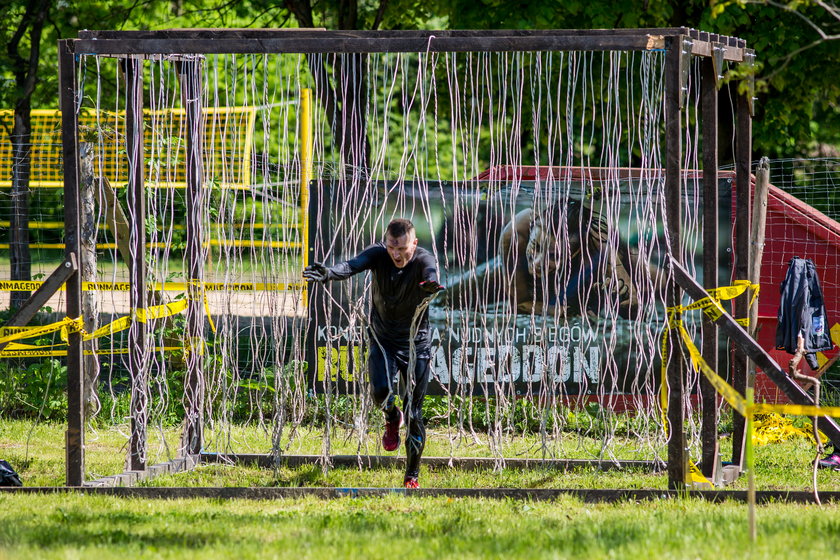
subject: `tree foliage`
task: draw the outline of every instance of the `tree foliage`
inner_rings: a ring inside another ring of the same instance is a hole
[[[757,55],[758,111],[754,124],[754,154],[778,157],[813,156],[840,151],[840,84],[830,69],[840,68],[840,38],[825,39],[836,36],[840,27],[837,9],[830,4],[811,0],[796,0],[786,3],[763,1],[668,0],[657,2],[627,0],[605,3],[578,1],[549,1],[535,0],[513,3],[496,0],[455,0],[448,15],[452,28],[581,28],[691,27],[745,39]],[[815,25],[824,31],[822,36]]]
[[[619,0],[607,3],[578,0],[524,0],[513,3],[502,0],[455,0],[451,2],[412,0],[287,0],[279,3],[266,0],[138,0],[128,4],[114,0],[91,2],[67,0],[50,4],[41,41],[39,72],[32,98],[33,107],[57,107],[56,46],[58,37],[74,37],[79,29],[136,29],[193,27],[322,27],[331,29],[534,28],[616,28],[685,26],[744,38],[757,53],[759,94],[758,111],[754,124],[754,150],[756,154],[789,157],[836,152],[840,141],[840,87],[831,69],[840,67],[840,41],[822,40],[814,25],[835,36],[840,26],[828,3],[805,0],[787,2],[731,0]],[[12,0],[0,6],[0,43],[8,45],[26,6],[39,0]],[[4,48],[0,54],[0,105],[12,109],[20,89],[13,86],[12,62]],[[28,45],[29,35],[24,35],[21,45]]]

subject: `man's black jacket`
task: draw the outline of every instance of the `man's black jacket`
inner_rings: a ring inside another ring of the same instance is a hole
[[[798,344],[798,334],[802,334],[804,341],[805,357],[810,367],[814,370],[819,368],[814,352],[831,349],[833,345],[827,326],[825,305],[815,266],[811,260],[794,257],[789,262],[789,268],[780,289],[781,295],[776,336],[776,347],[792,354],[796,352]]]

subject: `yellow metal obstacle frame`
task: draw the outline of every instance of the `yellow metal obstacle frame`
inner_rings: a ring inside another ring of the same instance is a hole
[[[254,128],[259,107],[253,106],[209,107],[202,110],[204,122],[204,168],[209,176],[218,177],[223,188],[245,189],[251,186],[251,160],[254,144]],[[146,159],[166,157],[167,181],[155,181],[155,186],[173,188],[186,188],[186,168],[178,163],[186,161],[186,112],[180,108],[144,112],[144,142]],[[63,188],[63,171],[61,163],[61,112],[56,110],[32,110],[32,134],[29,147],[31,160],[30,188]],[[128,181],[128,168],[124,152],[125,112],[97,112],[83,109],[78,116],[80,130],[90,130],[102,150],[101,157],[102,168],[96,170],[97,175],[107,177],[113,187],[124,187]],[[10,187],[13,161],[11,143],[0,143],[0,187]],[[12,129],[14,111],[0,109],[0,125],[8,130]]]
[[[68,352],[55,346],[65,346],[68,332],[81,329],[81,318],[65,319],[51,325],[35,327],[0,327],[0,358],[63,356]],[[301,134],[300,211],[298,224],[255,224],[256,228],[284,225],[301,229],[301,243],[279,242],[241,241],[235,245],[287,249],[300,249],[303,267],[308,263],[308,219],[309,185],[313,175],[312,95],[310,89],[302,89],[300,104]],[[33,112],[32,168],[33,172],[30,186],[44,188],[63,188],[60,159],[61,147],[59,135],[60,115],[59,111],[39,110]],[[228,188],[251,188],[250,160],[253,147],[253,132],[257,107],[227,107],[205,110],[205,119],[215,126],[241,123],[234,135],[242,147],[237,164],[205,153],[206,164],[223,163],[232,171],[228,177],[235,180],[222,183]],[[144,322],[148,312],[156,319],[179,313],[185,309],[186,299],[145,310],[136,310],[93,333],[83,333],[86,340],[124,331],[133,320]],[[302,289],[306,301],[306,284],[302,282],[280,283],[206,283],[201,284],[201,293],[217,291],[286,291]],[[105,148],[105,175],[114,178],[112,185],[124,186],[128,183],[121,173],[126,172],[116,162],[119,156],[118,143],[108,142]],[[82,282],[82,289],[86,291],[127,291],[132,288],[128,282]],[[0,281],[0,291],[33,291],[42,286],[42,281]],[[46,346],[21,344],[16,341],[56,332],[61,331],[62,343]],[[12,159],[10,144],[0,144],[0,177],[10,176]],[[165,282],[149,286],[150,290],[188,292],[188,282]],[[205,141],[212,139],[213,153],[224,155],[222,135],[206,133]],[[172,109],[171,129],[184,126],[184,110]],[[30,227],[45,229],[62,229],[64,222],[31,222]],[[165,188],[184,188],[186,184],[185,173],[180,169],[178,180],[161,185]],[[65,244],[30,244],[31,247],[63,249]],[[80,117],[80,124],[96,122],[90,114]],[[125,349],[112,349],[96,352],[100,354],[125,353]],[[11,118],[12,111],[0,111],[0,122]],[[98,248],[116,248],[116,244],[97,244]],[[163,112],[147,112],[147,117],[161,116]],[[222,244],[217,240],[210,240],[207,245],[216,246]],[[0,181],[0,187],[10,187],[10,181]],[[158,350],[184,350],[180,346]],[[9,227],[8,221],[0,221],[0,227]],[[148,127],[145,133],[149,142],[151,135]],[[184,144],[180,143],[178,150],[182,153]],[[8,248],[8,244],[0,244],[0,248]],[[208,308],[207,317],[212,321]]]
[[[254,148],[254,128],[259,107],[254,106],[203,108],[204,128],[204,168],[210,176],[219,177],[220,188],[243,190],[252,188],[251,160]],[[186,188],[186,167],[178,164],[186,159],[186,112],[179,107],[165,110],[145,111],[144,143],[147,159],[159,158],[165,153],[167,173],[172,181],[149,181],[159,188]],[[300,91],[301,170],[300,221],[293,224],[251,224],[255,228],[288,226],[301,229],[302,242],[209,239],[208,246],[232,245],[241,247],[279,249],[301,249],[304,267],[307,263],[309,184],[312,178],[312,155],[311,90],[307,88]],[[31,160],[30,188],[63,188],[60,133],[61,113],[56,110],[32,110],[32,135],[29,147]],[[79,116],[80,129],[84,127],[102,136],[96,143],[101,147],[101,166],[95,170],[95,174],[105,176],[113,187],[125,187],[128,181],[124,150],[124,113],[82,111]],[[11,143],[3,141],[0,145],[0,188],[11,188],[13,157]],[[63,229],[65,223],[53,221],[29,221],[29,229]],[[0,125],[11,131],[14,113],[10,110],[0,110]],[[63,250],[64,243],[31,243],[29,248]],[[97,249],[117,249],[116,243],[99,243]],[[0,220],[0,228],[10,228],[9,220]],[[162,243],[148,243],[147,247],[162,247]],[[9,249],[9,243],[0,243],[0,249]],[[0,289],[24,289],[8,286]]]

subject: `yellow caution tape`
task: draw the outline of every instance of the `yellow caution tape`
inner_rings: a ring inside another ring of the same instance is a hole
[[[164,318],[179,313],[187,308],[188,303],[187,300],[179,300],[167,304],[159,305],[146,308],[139,308],[134,311],[134,314],[138,321],[145,322],[149,321],[147,320]]]
[[[59,357],[67,355],[67,349],[63,350],[14,350],[16,351],[6,350],[0,351],[0,359],[4,358],[43,357]]]
[[[704,360],[699,350],[694,344],[688,332],[682,325],[678,325],[681,337],[690,356],[693,366],[703,373],[716,390],[727,402],[733,408],[745,417],[757,414],[774,413],[807,416],[821,416],[840,417],[840,407],[831,407],[810,405],[788,404],[771,404],[761,403],[748,405],[747,400],[711,368]]]
[[[690,460],[688,462],[688,467],[686,471],[685,480],[686,483],[695,489],[714,489],[714,484],[705,477],[695,463]]]
[[[11,342],[23,339],[31,338],[59,331],[62,331],[64,337],[65,333],[82,331],[83,326],[83,322],[81,318],[72,319],[68,317],[60,321],[47,325],[35,327],[29,329],[21,332],[11,334],[0,338],[0,344]]]
[[[235,282],[231,283],[219,282],[206,282],[201,284],[204,290],[210,292],[234,292],[257,291],[294,291],[305,287],[305,282],[271,283],[261,283]],[[132,285],[128,282],[82,282],[82,291],[130,291]],[[41,287],[44,281],[0,281],[0,291],[34,291]],[[160,282],[149,284],[148,289],[152,291],[186,291],[190,283],[182,282]],[[64,290],[63,285],[59,290]]]
[[[760,286],[752,283],[748,280],[735,280],[732,285],[715,288],[708,291],[709,296],[698,300],[688,305],[680,305],[667,308],[668,318],[668,326],[663,332],[661,347],[661,370],[660,403],[662,414],[662,421],[667,433],[667,410],[668,404],[667,367],[666,357],[669,331],[679,327],[683,339],[690,338],[684,330],[680,316],[683,312],[695,310],[702,310],[711,321],[717,321],[725,312],[719,301],[734,299],[741,295],[748,289],[754,290],[749,306],[753,305],[758,295]],[[731,392],[716,384],[717,391],[725,390],[731,399],[737,397],[743,399],[733,388]],[[749,318],[735,320],[743,326],[749,326]],[[717,376],[712,369],[705,365],[709,372]],[[697,363],[692,356],[695,367],[702,369]],[[704,365],[705,364],[698,351],[697,355]],[[725,385],[729,386],[724,380],[718,377]],[[713,385],[716,383],[710,379]]]
[[[212,292],[258,291],[286,291],[300,289],[306,286],[306,282],[276,283],[222,283],[205,282],[201,284],[205,291]]]
[[[20,327],[0,327],[0,338],[8,335],[27,331],[33,328],[31,327],[32,326],[24,326]]]
[[[60,350],[14,350],[4,349],[0,354],[0,359],[7,358],[22,358],[45,357],[61,357],[66,356],[68,352],[66,349]],[[110,349],[98,350],[94,352],[85,350],[84,355],[118,355],[131,353],[131,349],[125,348],[119,348],[117,349]],[[184,347],[155,347],[152,351],[159,352],[183,351]]]
[[[203,299],[205,312],[205,314],[207,319],[210,327],[213,333],[216,334],[217,330],[215,324],[213,320],[211,311],[209,305],[208,299],[205,292]]]
[[[189,287],[187,291],[188,298],[196,301],[200,298],[203,302],[206,317],[213,334],[217,333],[216,329],[206,292],[205,285],[197,281],[189,282]]]
[[[753,284],[748,280],[735,280],[732,285],[710,289],[708,292],[713,298],[720,300],[731,300],[741,295],[748,289],[758,290],[759,286],[757,284]]]
[[[66,341],[53,344],[43,345],[35,345],[12,342],[7,344],[4,348],[4,350],[14,351],[21,350],[44,350],[57,347],[63,347],[67,345]]]
[[[799,427],[795,426],[790,418],[777,413],[755,413],[753,440],[753,444],[761,446],[776,443],[788,441],[792,439],[806,439],[816,444],[815,436],[813,430],[813,425],[809,424],[807,427]],[[822,432],[818,432],[821,442],[827,442],[828,438]]]
[[[832,406],[799,405],[797,404],[770,404],[760,403],[754,405],[751,412],[755,414],[770,413],[787,414],[805,416],[817,416],[840,417],[840,407]]]
[[[0,291],[33,291],[38,289],[44,283],[41,281],[0,281]]]
[[[745,399],[730,385],[722,378],[706,363],[697,347],[694,345],[689,334],[684,327],[680,327],[680,335],[689,353],[693,365],[703,373],[716,390],[730,405],[733,408],[746,417],[747,411],[747,404]]]
[[[89,334],[85,334],[84,339],[86,341],[120,332],[129,328],[133,318],[144,323],[149,319],[158,319],[163,318],[177,314],[187,308],[187,300],[180,300],[167,304],[155,306],[144,309],[137,309],[133,311],[131,315],[120,318],[98,329],[94,332]]]
[[[129,328],[133,320],[145,323],[149,320],[165,318],[179,313],[187,308],[187,300],[180,300],[172,303],[134,310],[131,315],[120,318],[98,329],[92,333],[85,333],[83,329],[83,322],[81,318],[75,319],[66,318],[61,321],[45,326],[33,327],[0,338],[0,344],[8,344],[7,348],[0,353],[3,357],[40,356],[46,356],[67,355],[65,350],[48,350],[61,344],[55,344],[47,346],[33,346],[13,343],[17,340],[31,338],[59,331],[62,340],[66,345],[70,332],[83,332],[83,341],[87,341],[119,332]],[[56,354],[51,352],[65,352],[64,354]]]

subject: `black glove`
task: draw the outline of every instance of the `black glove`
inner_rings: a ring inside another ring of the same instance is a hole
[[[317,282],[322,283],[332,279],[331,271],[329,268],[318,262],[314,262],[303,270],[303,275],[304,279],[309,282]]]
[[[432,280],[428,280],[420,283],[419,285],[421,289],[428,293],[433,294],[445,289],[445,287],[436,281]]]

